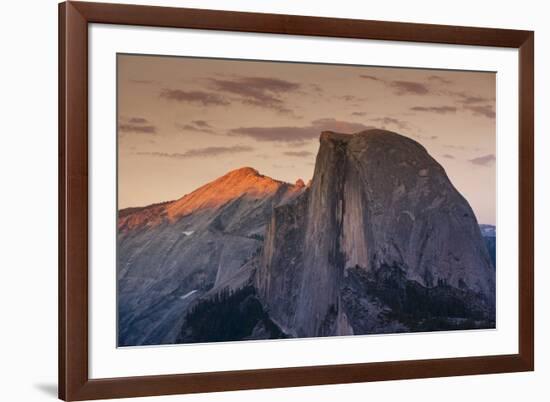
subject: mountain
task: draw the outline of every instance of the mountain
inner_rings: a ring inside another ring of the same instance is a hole
[[[119,212],[118,302],[119,306],[119,346],[134,345],[404,332],[478,328],[493,328],[495,324],[495,273],[494,266],[472,209],[450,182],[443,169],[420,144],[406,137],[385,130],[369,130],[352,135],[322,132],[313,178],[307,186],[300,180],[293,185],[263,176],[251,168],[237,169],[178,200]]]
[[[494,267],[496,267],[496,227],[493,225],[484,224],[480,224],[480,230],[488,250]]]
[[[218,284],[222,283],[236,274],[238,269],[261,250],[265,228],[274,207],[290,201],[305,190],[303,183],[292,185],[262,175],[254,169],[246,167],[231,172],[177,200],[141,208],[132,208],[119,211],[118,224],[118,297],[119,327],[118,338],[120,346],[167,343],[173,343],[177,334],[187,307]]]
[[[322,132],[311,188],[293,203],[275,209],[268,230],[256,283],[259,295],[271,317],[285,333],[299,337],[377,333],[493,326],[495,295],[495,278],[490,257],[484,243],[474,214],[467,202],[452,185],[443,169],[420,144],[404,136],[381,130],[370,130],[353,135]]]

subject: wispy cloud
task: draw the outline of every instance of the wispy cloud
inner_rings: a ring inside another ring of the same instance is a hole
[[[439,114],[456,113],[457,109],[456,107],[452,106],[416,106],[410,108],[411,111],[420,112],[426,112]]]
[[[493,154],[489,154],[482,156],[471,159],[468,161],[476,165],[483,166],[489,166],[495,163],[496,159],[495,155]]]
[[[210,86],[213,90],[223,93],[227,95],[236,96],[236,100],[248,105],[269,109],[282,113],[291,113],[292,111],[285,103],[283,95],[290,93],[299,91],[301,85],[297,83],[281,79],[265,77],[237,77],[230,79],[222,79],[214,78],[209,80]]]
[[[125,124],[123,123],[118,125],[118,128],[119,132],[124,133],[132,133],[130,132],[137,133],[152,134],[156,134],[157,131],[155,126],[149,125],[139,125]]]
[[[493,119],[495,118],[494,99],[462,91],[456,91],[445,89],[437,88],[437,86],[452,84],[452,81],[439,75],[432,75],[427,78],[427,82],[410,81],[402,80],[386,80],[370,75],[358,75],[361,78],[379,82],[393,89],[393,93],[398,96],[411,95],[416,95],[420,96],[429,95],[446,96],[451,98],[458,106],[417,106],[410,108],[411,111],[422,112],[428,112],[440,114],[455,113],[459,110],[468,111],[475,115]]]
[[[447,144],[443,144],[443,147],[450,149],[464,151],[480,151],[480,148],[478,147],[469,147],[462,145]]]
[[[351,115],[354,116],[362,117],[367,115],[369,113],[365,112],[359,112],[355,111],[357,112],[352,112]]]
[[[219,156],[254,151],[253,147],[241,145],[234,145],[236,146],[222,147],[210,147],[191,149],[182,153],[176,152],[172,153],[162,152],[136,152],[137,155],[179,159],[198,158],[202,158],[215,156]]]
[[[370,121],[372,121],[381,124],[381,128],[385,129],[389,126],[391,126],[395,127],[399,129],[406,129],[409,127],[408,123],[402,120],[395,118],[385,116],[387,117],[382,117],[370,119]]]
[[[261,127],[240,127],[229,130],[228,134],[234,136],[240,136],[249,137],[259,141],[286,142],[301,142],[319,138],[322,131],[333,131],[347,133],[354,133],[374,127],[358,123],[338,120],[331,118],[313,120],[308,126],[283,126]]]
[[[118,133],[131,133],[152,134],[156,134],[157,130],[156,126],[150,123],[147,119],[140,117],[133,117],[125,119],[120,119],[118,126]]]
[[[438,139],[438,136],[434,135],[428,136],[421,135],[419,134],[413,134],[412,136],[419,139],[424,140],[434,140]]]
[[[147,119],[140,117],[133,117],[129,119],[128,118],[128,123],[133,124],[145,124],[149,123]]]
[[[443,84],[447,85],[452,83],[453,81],[450,80],[445,78],[438,75],[432,75],[428,77],[428,80],[436,83]]]
[[[389,86],[395,89],[395,95],[406,95],[410,94],[419,95],[427,95],[430,91],[427,85],[419,82],[409,81],[398,80],[389,82]]]
[[[495,99],[480,96],[473,94],[461,91],[445,91],[443,93],[455,98],[458,103],[465,105],[469,105],[482,103],[493,102]]]
[[[200,132],[208,134],[216,134],[216,132],[212,126],[207,122],[203,120],[194,120],[189,123],[185,124],[178,123],[174,124],[180,129],[185,131],[189,131]]]
[[[453,155],[449,154],[444,154],[442,155],[444,158],[451,159],[455,159],[455,157]]]
[[[378,82],[387,86],[388,87],[393,89],[394,94],[399,96],[408,95],[425,95],[430,93],[430,87],[425,83],[415,81],[399,80],[387,80],[371,75],[365,75],[359,75],[359,77],[364,79]]]
[[[227,99],[215,93],[196,90],[190,91],[186,91],[178,89],[173,89],[165,88],[160,92],[160,97],[167,100],[181,102],[199,104],[203,106],[220,106],[229,105],[230,103]]]
[[[313,156],[313,153],[308,151],[287,151],[282,153],[285,154],[283,155],[294,157],[308,157]]]
[[[371,75],[362,74],[362,75],[358,76],[361,78],[374,81],[380,81],[382,82],[385,81],[375,76]]]
[[[191,122],[198,127],[205,128],[211,128],[211,126],[207,121],[203,120],[195,120]]]
[[[154,84],[158,82],[154,80],[136,79],[130,79],[129,82],[136,84],[147,85]]]
[[[293,168],[296,166],[292,164],[281,165],[283,164],[272,164],[272,168],[273,167],[277,169],[284,169]]]
[[[496,118],[496,113],[493,106],[491,105],[471,105],[467,106],[464,106],[464,109],[469,111],[471,112],[475,115],[486,117],[492,119]]]
[[[320,85],[316,84],[309,84],[309,89],[310,87],[311,91],[317,95],[322,95],[324,92],[323,88]]]
[[[343,96],[339,96],[336,98],[347,102],[363,102],[367,101],[367,98],[353,95],[341,95]]]
[[[468,111],[477,116],[482,116],[493,120],[496,116],[495,107],[494,109],[495,99],[493,98],[485,97],[461,91],[458,92],[454,91],[446,91],[443,93],[454,99],[457,104],[460,105],[463,110]]]

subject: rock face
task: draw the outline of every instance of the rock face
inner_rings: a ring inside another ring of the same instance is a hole
[[[323,132],[311,187],[294,202],[275,209],[268,228],[260,267],[255,282],[262,300],[274,321],[287,333],[299,337],[422,330],[443,329],[465,326],[490,327],[494,325],[495,281],[494,270],[474,214],[467,202],[452,185],[441,166],[416,142],[398,134],[380,130],[371,130],[353,135]]]
[[[495,268],[472,209],[450,182],[443,169],[419,143],[398,134],[381,130],[369,130],[352,135],[326,132],[321,134],[313,179],[305,185],[300,179],[294,185],[267,178],[250,167],[235,170],[178,200],[119,212],[118,268],[119,346],[134,345],[404,332],[495,327]]]
[[[175,201],[151,206],[120,211],[118,223],[118,280],[119,346],[167,343],[174,343],[187,308],[196,300],[216,286],[225,282],[237,275],[237,271],[261,250],[266,225],[275,206],[290,201],[303,191],[302,186],[295,186],[263,176],[251,168],[243,168],[231,172],[220,178]]]

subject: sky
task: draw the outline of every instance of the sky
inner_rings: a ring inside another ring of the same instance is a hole
[[[453,184],[471,205],[480,223],[494,224],[496,220],[496,124],[495,119],[496,73],[359,66],[134,55],[117,55],[118,75],[118,200],[120,209],[177,199],[234,169],[249,165],[268,177],[293,183],[299,178],[307,182],[312,176],[321,131],[329,130],[350,134],[374,127],[390,130],[409,137],[422,144],[444,168]]]

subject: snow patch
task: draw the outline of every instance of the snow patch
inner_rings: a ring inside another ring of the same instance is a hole
[[[180,297],[181,300],[182,298],[182,300],[187,298],[197,292],[197,290],[193,290]]]

